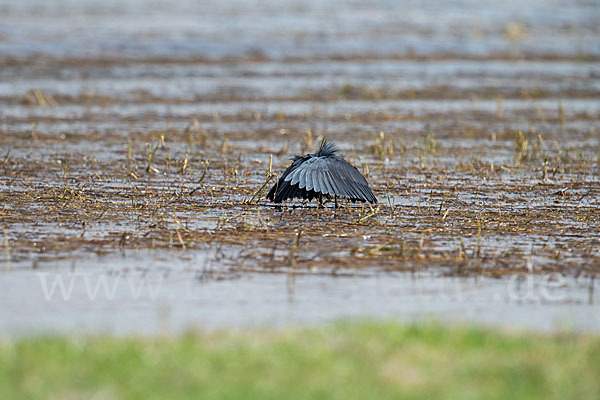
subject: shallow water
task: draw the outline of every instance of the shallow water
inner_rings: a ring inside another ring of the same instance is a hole
[[[12,334],[53,331],[153,333],[169,330],[311,323],[354,316],[407,320],[436,319],[545,330],[566,329],[599,331],[597,292],[592,284],[600,272],[600,67],[600,10],[594,1],[435,1],[426,5],[416,1],[273,1],[249,2],[141,1],[10,0],[0,3],[0,224],[2,235],[0,294],[0,333]],[[349,205],[342,210],[306,208],[277,209],[264,200],[247,203],[264,182],[272,159],[272,171],[280,174],[294,154],[313,151],[320,137],[329,137],[367,177],[381,204],[378,210]],[[69,279],[76,275],[72,298],[46,301],[39,277]],[[116,285],[114,299],[89,300],[87,282],[92,288],[99,278]],[[560,299],[542,298],[540,284],[557,272],[566,282],[554,292]],[[129,284],[137,286],[147,277],[161,284],[155,299],[145,291],[133,300]],[[528,273],[532,265],[533,298],[524,300],[516,288],[518,276]]]
[[[49,3],[39,0],[10,0],[3,2],[0,52],[13,56],[46,53],[56,57],[97,55],[114,56],[124,52],[133,57],[194,57],[219,58],[227,55],[260,54],[269,57],[319,57],[333,54],[366,53],[381,54],[415,52],[419,54],[453,53],[482,54],[509,49],[555,54],[598,53],[598,6],[592,1],[554,1],[537,0],[524,3],[520,1],[484,2],[470,0],[436,1],[424,5],[415,0],[356,2],[352,1],[296,0],[283,3],[273,0],[262,1],[256,4],[238,0],[222,2],[214,1],[153,1],[151,7],[144,0],[113,1],[97,0],[87,1],[65,0]],[[515,43],[507,43],[505,35],[511,23],[523,24],[524,28],[512,28],[512,37],[522,39]]]
[[[189,329],[242,329],[250,327],[301,325],[358,317],[413,322],[433,320],[457,323],[474,323],[530,330],[600,331],[599,295],[590,279],[577,279],[553,275],[547,278],[526,274],[500,279],[443,277],[426,272],[400,273],[365,272],[342,273],[338,277],[316,274],[272,274],[240,272],[239,277],[233,277],[223,268],[217,268],[214,254],[201,252],[172,254],[143,251],[75,260],[68,267],[62,263],[39,264],[40,271],[34,273],[22,270],[6,274],[0,283],[4,304],[0,312],[0,330],[6,335],[29,335],[45,332],[68,334],[81,333],[145,334],[179,332]]]

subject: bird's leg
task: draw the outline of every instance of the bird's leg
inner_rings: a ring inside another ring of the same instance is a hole
[[[338,208],[337,199],[337,195],[334,195],[335,208],[337,209]]]
[[[323,206],[323,200],[322,195],[323,194],[319,193],[318,200],[318,204],[319,208],[322,208]]]

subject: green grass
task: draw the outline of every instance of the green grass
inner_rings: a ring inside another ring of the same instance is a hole
[[[221,332],[208,334],[196,333],[166,338],[30,338],[0,343],[0,399],[80,399],[84,398],[105,399],[332,399],[403,398],[426,399],[514,399],[532,398],[547,399],[596,398],[600,392],[600,336],[546,335],[504,332],[479,328],[449,327],[433,324],[407,326],[390,323],[345,323],[320,328],[279,331],[257,330],[245,334]]]

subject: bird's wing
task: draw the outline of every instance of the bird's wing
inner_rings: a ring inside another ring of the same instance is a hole
[[[275,199],[276,194],[279,194],[283,188],[282,184],[290,174],[298,168],[308,157],[304,156],[305,157],[297,157],[293,158],[293,162],[284,172],[281,177],[279,177],[276,183],[272,187],[267,196],[268,199],[273,200]]]
[[[282,175],[282,180],[291,185],[297,185],[300,189],[305,188],[307,191],[312,190],[319,193],[359,200],[368,201],[375,204],[377,200],[370,189],[366,180],[356,168],[339,157],[334,156],[324,157],[317,157],[313,156],[302,163],[283,177]]]

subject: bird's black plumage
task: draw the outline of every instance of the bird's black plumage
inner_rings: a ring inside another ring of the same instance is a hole
[[[339,197],[361,202],[377,203],[377,199],[370,189],[366,180],[356,168],[338,156],[335,144],[323,140],[318,151],[314,153],[292,158],[292,163],[285,171],[268,193],[267,198],[277,203],[290,199],[296,198],[305,199]]]

